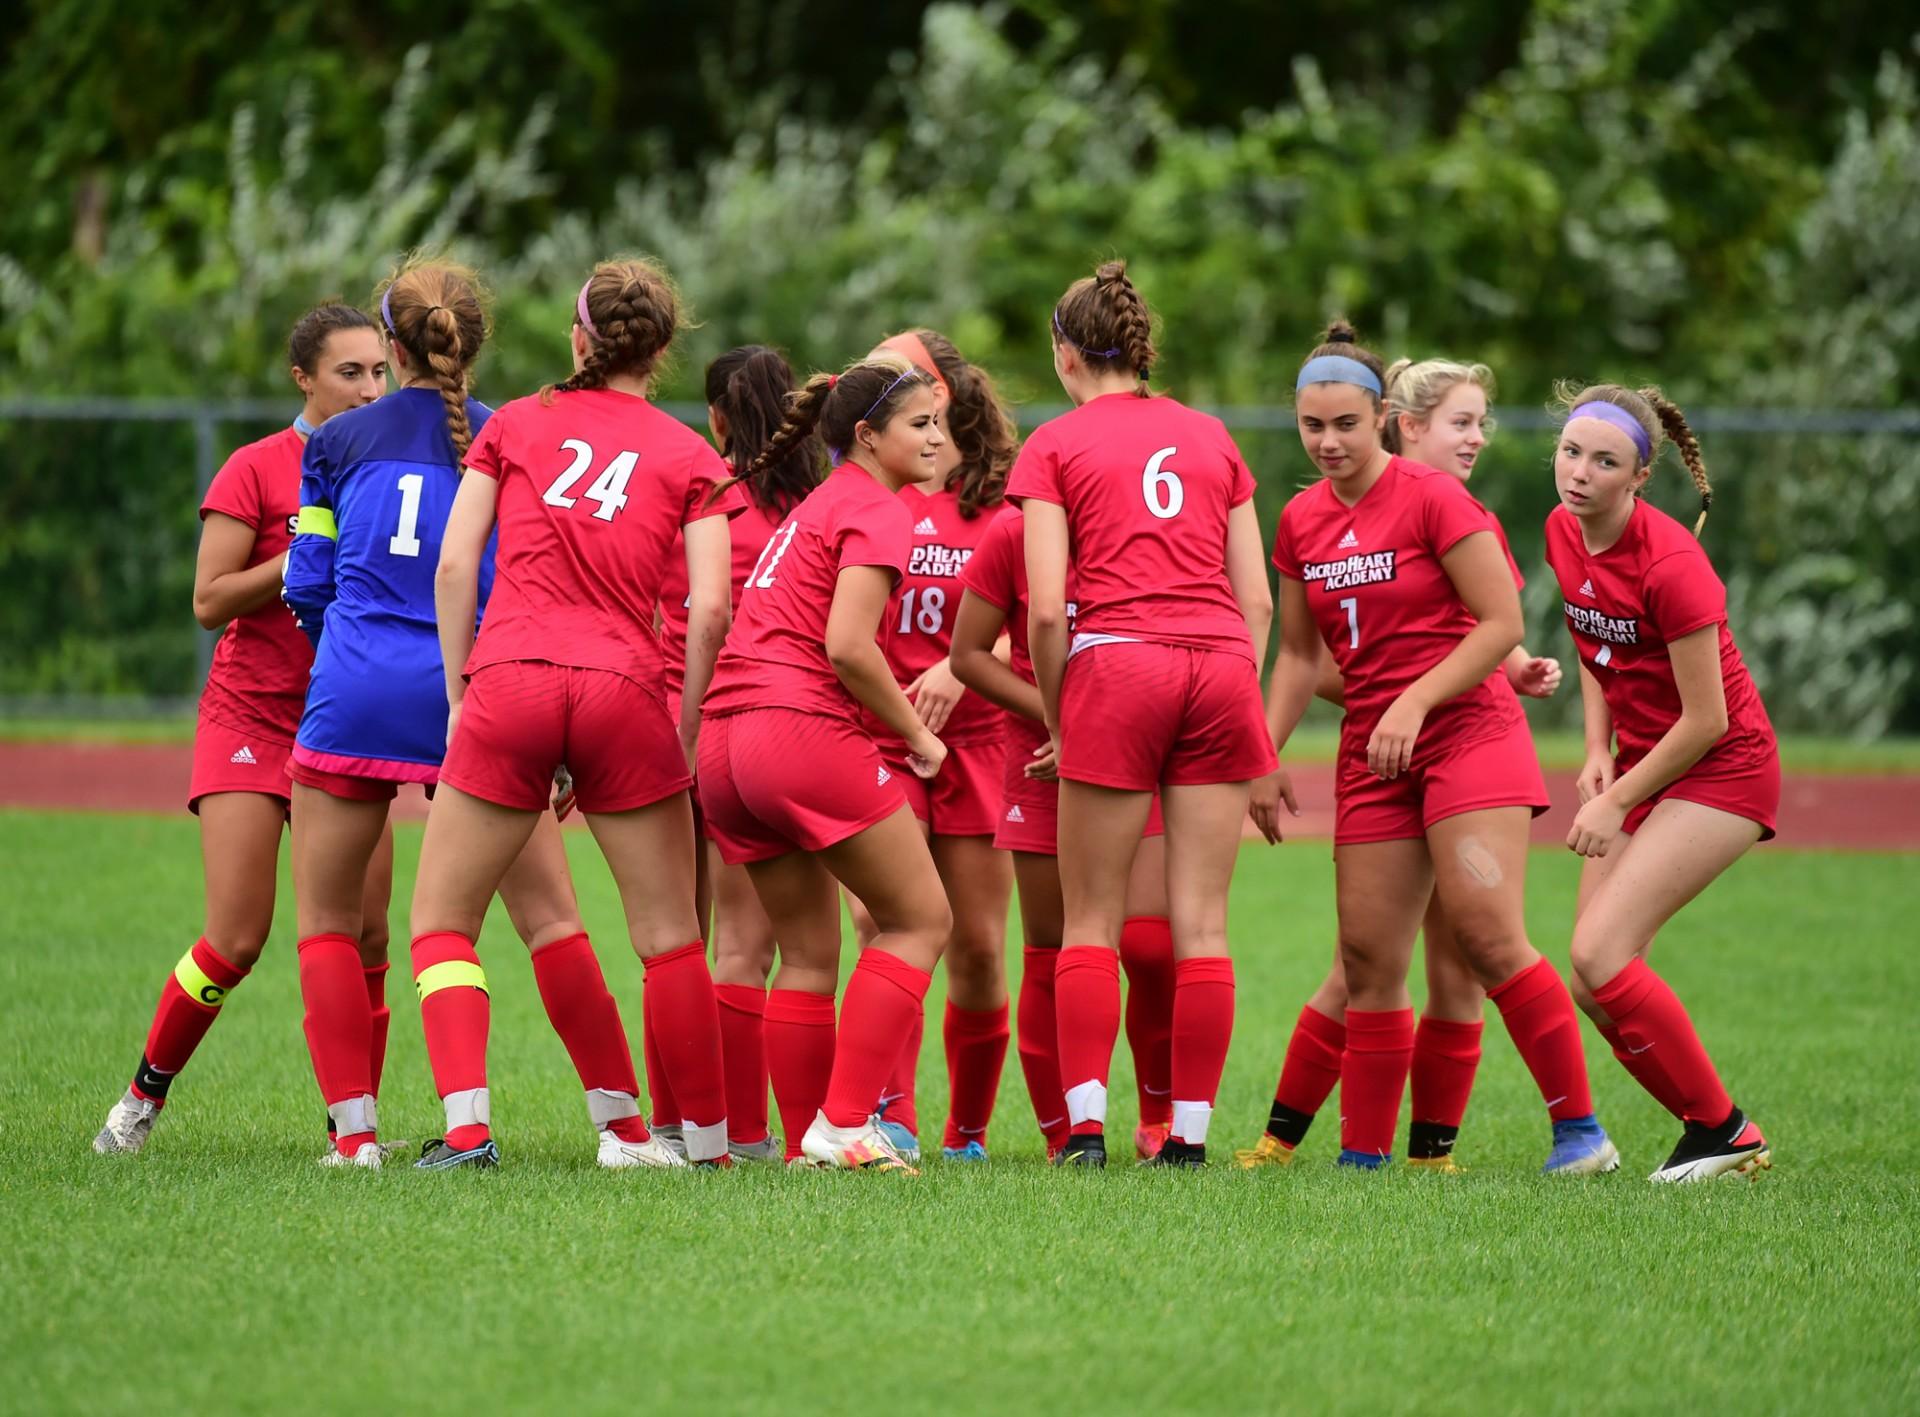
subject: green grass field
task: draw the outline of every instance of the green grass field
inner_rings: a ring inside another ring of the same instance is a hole
[[[609,1411],[668,1403],[742,1410],[934,1408],[1575,1412],[1909,1410],[1920,1404],[1920,1060],[1911,858],[1759,850],[1674,926],[1659,963],[1692,1010],[1739,1099],[1769,1130],[1777,1167],[1764,1181],[1657,1190],[1643,1180],[1676,1133],[1589,1034],[1597,1101],[1628,1163],[1616,1176],[1568,1183],[1536,1175],[1548,1138],[1537,1096],[1496,1021],[1460,1151],[1467,1176],[1337,1174],[1331,1111],[1287,1172],[1061,1174],[1048,1168],[1011,1058],[987,1168],[929,1165],[919,1180],[751,1169],[715,1174],[600,1173],[568,1062],[543,1020],[524,954],[502,922],[481,944],[495,982],[492,1079],[504,1166],[494,1174],[319,1171],[321,1110],[302,1043],[288,900],[264,963],[230,1003],[141,1156],[96,1158],[87,1143],[134,1065],[159,981],[200,927],[198,845],[191,820],[1,812],[0,1195],[0,1379],[13,1411],[310,1411],[408,1406]],[[1245,852],[1234,893],[1240,1017],[1212,1140],[1220,1157],[1258,1134],[1288,1024],[1325,965],[1333,929],[1329,851],[1318,843]],[[440,1125],[412,1001],[399,981],[382,1119],[390,1136],[431,1136]],[[641,970],[620,936],[612,887],[584,834],[570,834],[583,904],[613,987],[636,1027]],[[1563,963],[1574,862],[1543,850],[1528,883],[1536,943]],[[937,1023],[922,1061],[923,1117],[944,1115]],[[1116,1062],[1116,1132],[1131,1131],[1131,1085],[1123,1050]],[[419,835],[401,833],[400,923]]]

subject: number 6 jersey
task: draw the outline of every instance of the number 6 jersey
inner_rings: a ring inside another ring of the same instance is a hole
[[[433,586],[442,535],[460,479],[441,396],[436,389],[408,387],[330,419],[309,438],[304,455],[297,531],[289,553],[284,598],[318,648],[293,758],[320,770],[392,781],[435,782],[445,747],[447,709],[437,633]],[[469,398],[466,413],[477,436],[492,410]],[[491,584],[491,547],[480,576],[482,603]]]

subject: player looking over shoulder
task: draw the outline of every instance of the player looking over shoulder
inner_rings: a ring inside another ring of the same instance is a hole
[[[428,821],[412,908],[413,955],[428,1053],[449,1126],[441,1151],[420,1164],[449,1166],[494,1153],[484,1104],[490,1003],[475,946],[488,903],[544,816],[556,771],[563,766],[620,891],[631,941],[643,962],[664,1073],[680,1106],[688,1162],[729,1164],[718,1014],[694,904],[695,839],[688,795],[703,692],[728,621],[728,512],[740,503],[712,496],[728,469],[702,437],[649,402],[648,391],[680,323],[678,297],[662,269],[644,260],[603,261],[579,291],[571,334],[575,371],[562,383],[503,406],[474,440],[441,543],[435,587],[448,716],[442,792]],[[681,1159],[639,1122],[635,1073],[618,1011],[583,936],[569,962],[535,951],[535,973],[551,1015],[592,1010],[596,1024],[564,1034],[598,1126],[621,1120],[632,1135],[614,1139],[637,1164],[675,1166]],[[677,724],[667,713],[665,666],[651,625],[669,555],[683,538],[689,590],[686,690]],[[472,630],[486,551],[498,525],[496,579],[477,638]]]
[[[1341,672],[1345,703],[1336,776],[1335,866],[1341,954],[1348,1000],[1341,1079],[1342,1165],[1376,1168],[1389,1161],[1414,1047],[1415,1023],[1406,984],[1414,942],[1430,896],[1436,896],[1470,965],[1496,1004],[1547,1105],[1555,1137],[1544,1171],[1568,1175],[1612,1170],[1619,1155],[1594,1117],[1577,1019],[1562,979],[1526,938],[1522,907],[1528,823],[1548,802],[1524,716],[1500,666],[1521,639],[1522,621],[1515,574],[1490,517],[1453,475],[1397,457],[1382,444],[1384,369],[1343,322],[1334,322],[1297,377],[1296,413],[1302,441],[1323,477],[1290,500],[1280,519],[1273,560],[1281,576],[1281,641],[1269,692],[1268,724],[1281,750],[1316,692],[1323,642]],[[1279,839],[1279,802],[1293,795],[1283,771],[1256,788],[1252,816],[1270,842]]]
[[[711,920],[714,988],[719,1009],[730,1155],[737,1160],[779,1160],[784,1154],[781,1138],[770,1132],[764,1029],[768,979],[775,960],[774,933],[743,866],[724,864],[707,831],[696,791],[692,802],[699,843],[696,913],[703,927]],[[748,573],[783,520],[820,481],[823,455],[817,439],[802,439],[750,477],[745,475],[783,420],[786,399],[796,387],[792,368],[781,352],[760,344],[727,350],[706,368],[705,387],[709,428],[744,497],[745,507],[731,520],[731,604],[737,608]],[[677,552],[669,557],[660,603],[662,653],[666,661],[668,708],[676,723],[680,717],[690,601],[685,558]],[[654,1043],[658,1033],[648,1016],[642,1023],[654,1132],[684,1152],[680,1111]]]
[[[868,358],[837,375],[817,374],[790,398],[786,419],[744,475],[749,480],[817,430],[830,449],[834,469],[784,520],[753,566],[704,703],[697,776],[708,829],[728,864],[744,864],[774,928],[780,960],[768,997],[764,1035],[769,1071],[790,1151],[821,1167],[912,1170],[872,1118],[873,1106],[905,1043],[953,923],[940,878],[899,782],[859,724],[860,707],[873,711],[907,746],[909,772],[931,778],[947,752],[902,693],[876,640],[884,610],[909,561],[913,522],[898,493],[906,483],[934,479],[943,442],[931,379],[902,360]],[[833,1002],[839,976],[840,916],[836,878],[864,902],[880,931],[852,971],[835,1040]]]
[[[1454,1171],[1453,1153],[1481,1055],[1485,992],[1461,951],[1456,934],[1437,897],[1431,897],[1421,924],[1428,994],[1414,1038],[1411,1068],[1411,1115],[1406,1159],[1411,1166]],[[1492,372],[1484,365],[1433,359],[1417,363],[1402,358],[1385,372],[1383,444],[1389,452],[1468,482],[1493,429],[1487,406],[1493,391]],[[1254,1148],[1235,1153],[1241,1166],[1286,1165],[1337,1081],[1346,1040],[1346,988],[1337,948],[1333,968],[1302,1010],[1290,1039],[1265,1133]],[[1508,681],[1517,693],[1546,698],[1558,689],[1563,674],[1556,660],[1535,657],[1519,644],[1502,663]],[[1316,694],[1336,704],[1344,704],[1338,668],[1330,656],[1323,656]],[[1511,565],[1505,532],[1495,517],[1492,526]]]
[[[223,628],[199,705],[188,807],[199,819],[206,899],[205,931],[165,981],[139,1066],[93,1143],[97,1152],[135,1152],[143,1146],[175,1079],[257,960],[273,924],[281,830],[290,802],[287,762],[306,692],[313,650],[280,600],[284,564],[299,506],[301,455],[311,433],[336,414],[373,402],[386,391],[387,352],[371,318],[356,308],[332,302],[308,311],[295,323],[288,341],[289,366],[305,403],[291,426],[235,451],[215,476],[201,505],[203,528],[195,570],[194,614],[206,630]],[[364,988],[377,1013],[369,1067],[377,1079],[385,1049],[386,907],[391,888],[392,841],[383,835],[365,879],[363,927],[355,939]]]
[[[1548,516],[1546,544],[1578,655],[1587,751],[1578,786],[1582,803],[1566,842],[1584,858],[1571,949],[1578,999],[1629,1073],[1683,1124],[1683,1136],[1651,1180],[1674,1183],[1767,1169],[1771,1164],[1766,1138],[1729,1097],[1685,1007],[1645,958],[1659,929],[1758,841],[1772,838],[1782,788],[1777,743],[1767,713],[1730,633],[1725,589],[1698,540],[1712,497],[1702,452],[1682,412],[1657,390],[1604,385],[1560,390],[1564,423],[1553,466],[1560,505]],[[1700,496],[1701,512],[1692,533],[1641,496],[1659,455],[1670,440],[1678,449]]]
[[[1203,1166],[1208,1125],[1232,1032],[1235,984],[1226,931],[1227,896],[1252,780],[1274,770],[1274,751],[1260,720],[1258,674],[1272,613],[1250,471],[1221,422],[1151,392],[1147,381],[1156,358],[1148,308],[1117,260],[1069,286],[1052,311],[1055,372],[1076,408],[1034,430],[1014,467],[1007,495],[1023,507],[1031,654],[1060,778],[1058,857],[1065,921],[1055,975],[1062,1080],[1070,1131],[1060,1164],[1104,1167],[1107,1080],[1120,1017],[1118,946],[1127,911],[1128,880],[1158,789],[1165,821],[1166,878],[1174,960],[1170,1136],[1149,1165]],[[1067,581],[1071,563],[1078,614],[1069,639]]]

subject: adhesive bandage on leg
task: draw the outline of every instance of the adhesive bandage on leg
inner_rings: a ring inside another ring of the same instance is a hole
[[[1495,855],[1483,845],[1477,837],[1467,836],[1461,840],[1456,849],[1456,855],[1472,881],[1481,887],[1491,889],[1501,884],[1504,878],[1499,862]]]

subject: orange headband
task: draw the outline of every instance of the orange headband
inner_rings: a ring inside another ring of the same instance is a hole
[[[952,400],[951,389],[924,343],[916,333],[909,331],[888,337],[875,348],[889,350],[905,357],[913,365],[931,376],[941,391],[943,406]]]

